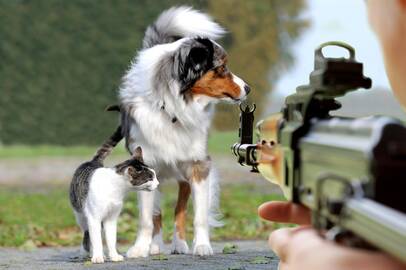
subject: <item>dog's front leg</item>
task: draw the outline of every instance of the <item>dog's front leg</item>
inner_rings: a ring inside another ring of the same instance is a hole
[[[128,250],[126,255],[130,258],[145,257],[149,255],[153,232],[153,213],[155,190],[153,191],[139,191],[138,194],[139,220],[139,228],[137,238],[134,245]]]
[[[194,162],[192,166],[191,184],[192,188],[194,211],[195,212],[194,221],[194,230],[193,253],[195,255],[204,256],[213,255],[213,251],[210,243],[209,232],[209,225],[208,221],[209,209],[209,182],[207,178],[209,173],[210,167],[210,161],[200,161],[198,162]]]
[[[159,190],[155,190],[154,200],[153,217],[153,230],[152,241],[150,249],[150,254],[152,255],[156,255],[164,252],[163,232],[162,231],[162,218],[160,206],[160,197],[161,195]]]
[[[186,221],[187,203],[191,192],[191,188],[189,183],[185,181],[179,181],[179,186],[178,199],[175,210],[175,226],[172,243],[172,247],[171,252],[174,254],[185,254],[189,252],[189,248],[186,239]]]

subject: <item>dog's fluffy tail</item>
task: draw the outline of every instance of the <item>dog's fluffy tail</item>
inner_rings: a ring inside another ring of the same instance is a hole
[[[171,8],[163,12],[154,23],[147,28],[143,42],[144,48],[149,48],[158,44],[169,43],[184,37],[203,37],[213,39],[219,39],[226,31],[209,16],[205,14],[186,6],[180,6]]]
[[[220,190],[220,186],[218,180],[219,179],[218,174],[216,168],[212,166],[208,177],[209,183],[209,225],[212,227],[220,227],[224,225],[224,224],[220,219],[222,218],[222,214],[220,212],[219,208]]]

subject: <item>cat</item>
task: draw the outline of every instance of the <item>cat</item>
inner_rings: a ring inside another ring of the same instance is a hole
[[[117,220],[122,208],[124,198],[129,191],[136,190],[146,190],[151,191],[155,189],[159,183],[156,177],[155,171],[146,166],[143,162],[142,153],[142,149],[138,147],[131,158],[111,168],[103,167],[103,160],[110,154],[112,150],[123,137],[120,125],[115,132],[98,150],[91,161],[86,162],[80,165],[75,172],[70,187],[70,199],[76,219],[84,234],[81,250],[81,253],[87,254],[92,253],[91,259],[92,263],[104,263],[102,236],[102,228],[104,229],[109,258],[112,261],[123,261],[123,256],[118,253],[116,249],[116,244]]]

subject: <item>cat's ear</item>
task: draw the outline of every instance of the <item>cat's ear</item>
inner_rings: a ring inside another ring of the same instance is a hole
[[[139,145],[134,151],[133,153],[133,157],[138,160],[142,162],[143,162],[143,154],[142,149]]]

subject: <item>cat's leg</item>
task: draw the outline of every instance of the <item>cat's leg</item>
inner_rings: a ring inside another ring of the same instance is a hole
[[[87,220],[84,214],[74,211],[75,217],[77,222],[82,230],[83,234],[83,238],[81,247],[80,248],[80,257],[85,258],[89,257],[91,245],[90,244],[90,239],[88,227],[87,222]]]
[[[83,237],[82,244],[80,250],[80,256],[83,258],[88,258],[90,254],[91,250],[90,236],[89,231],[87,228],[83,233]]]
[[[179,186],[178,197],[176,206],[175,211],[175,225],[173,238],[172,242],[171,253],[176,254],[185,254],[189,252],[189,248],[186,239],[186,229],[185,231],[186,221],[187,203],[191,192],[190,183],[183,181],[178,181]]]
[[[102,238],[101,231],[101,222],[100,220],[93,217],[92,217],[87,216],[87,221],[89,229],[90,240],[92,248],[92,257],[91,259],[92,263],[104,263],[103,250]]]
[[[104,222],[103,223],[105,234],[105,238],[107,246],[109,259],[114,262],[120,261],[124,261],[124,257],[118,253],[116,249],[117,227],[117,221],[120,211],[119,209],[117,212],[112,214],[110,217],[106,218]]]
[[[194,229],[193,252],[194,255],[204,256],[213,255],[213,251],[210,243],[209,232],[209,225],[208,221],[209,209],[209,181],[208,177],[210,170],[210,160],[200,161],[193,162],[191,170],[192,173],[190,179],[192,190],[193,198],[194,214]]]
[[[142,257],[147,257],[150,252],[150,248],[152,240],[153,228],[153,219],[154,197],[157,190],[152,191],[139,191],[137,192],[139,212],[139,228],[137,236],[135,243],[127,252],[127,257],[131,258]]]
[[[150,249],[150,254],[153,255],[159,254],[163,252],[164,250],[164,245],[162,231],[162,219],[160,205],[160,198],[161,194],[159,190],[156,190],[155,193],[154,197],[153,216],[153,228],[152,241]]]

